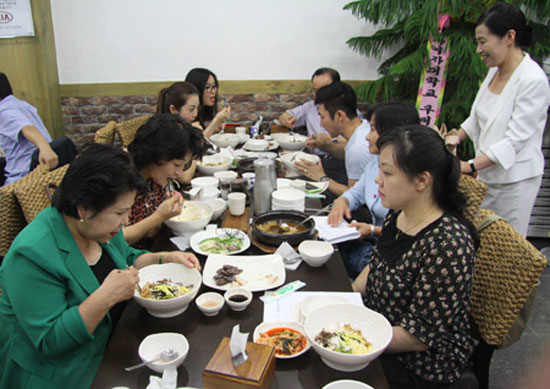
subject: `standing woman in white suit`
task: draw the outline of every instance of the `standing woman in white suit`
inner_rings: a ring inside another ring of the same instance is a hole
[[[526,24],[525,16],[515,5],[507,3],[497,3],[482,14],[477,22],[475,31],[477,50],[483,61],[490,69],[479,90],[471,109],[470,115],[459,130],[460,142],[468,137],[473,141],[476,152],[475,158],[461,162],[461,172],[466,173],[478,172],[478,179],[488,185],[488,191],[481,208],[491,209],[504,218],[523,235],[527,234],[529,220],[541,183],[544,166],[544,158],[541,150],[543,134],[547,116],[547,109],[550,102],[550,90],[547,77],[539,66],[521,47],[531,45],[531,29]]]

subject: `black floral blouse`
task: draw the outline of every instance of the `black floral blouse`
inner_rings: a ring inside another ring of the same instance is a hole
[[[428,351],[399,353],[398,357],[405,366],[416,375],[428,381],[444,383],[454,382],[463,374],[473,350],[473,341],[471,337],[468,313],[473,277],[474,256],[475,252],[474,244],[467,229],[456,218],[445,214],[414,236],[406,235],[395,226],[399,211],[392,211],[387,215],[381,236],[371,255],[365,302],[366,306],[384,315],[393,326],[401,326],[428,346]]]

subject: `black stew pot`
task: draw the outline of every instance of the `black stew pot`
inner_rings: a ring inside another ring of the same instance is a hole
[[[291,234],[280,234],[267,232],[263,231],[256,226],[270,221],[287,222],[300,222],[309,217],[305,213],[291,210],[277,210],[275,211],[268,211],[257,215],[252,222],[253,235],[256,240],[266,245],[274,247],[278,247],[282,242],[286,241],[292,246],[297,246],[304,240],[308,239],[313,236],[315,225],[315,223],[313,219],[308,220],[304,225],[308,228],[302,232]]]

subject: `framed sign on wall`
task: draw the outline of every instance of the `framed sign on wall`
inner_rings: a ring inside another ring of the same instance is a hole
[[[0,38],[10,38],[28,36],[35,36],[31,9],[30,0],[0,0]]]

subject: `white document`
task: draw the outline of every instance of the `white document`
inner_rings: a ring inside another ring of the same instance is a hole
[[[264,309],[263,322],[299,322],[300,305],[306,298],[313,297],[337,296],[352,304],[359,306],[364,306],[360,293],[356,292],[295,292],[276,300],[264,303]]]

